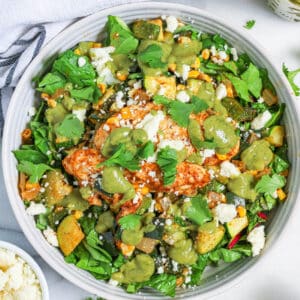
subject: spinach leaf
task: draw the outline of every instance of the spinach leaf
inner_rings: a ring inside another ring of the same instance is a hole
[[[52,168],[51,167],[47,165],[42,163],[40,164],[35,164],[29,161],[21,161],[18,165],[17,167],[20,172],[24,173],[29,176],[29,182],[31,183],[38,182],[46,171],[48,170],[52,170]]]
[[[87,242],[83,241],[83,244],[86,249],[90,254],[93,258],[94,259],[97,261],[103,262],[110,263],[112,259],[110,255],[103,249],[99,247],[94,247],[90,246]]]
[[[235,62],[233,61],[227,61],[229,62],[224,62],[224,67],[235,75],[237,75],[238,72],[238,68]]]
[[[150,280],[148,280],[145,284],[145,285],[153,288],[161,292],[163,295],[173,297],[175,296],[176,282],[176,276],[171,274],[161,274],[157,275],[153,275]]]
[[[206,200],[202,195],[198,195],[194,197],[188,202],[184,202],[184,215],[189,219],[199,225],[201,225],[210,220],[212,216]]]
[[[102,94],[100,90],[97,86],[91,86],[87,87],[79,89],[74,89],[70,90],[70,96],[76,100],[85,100],[92,103],[97,102],[99,98]]]
[[[134,38],[134,37],[128,26],[118,17],[109,15],[106,25],[108,33],[108,34],[106,42],[107,44],[112,46],[116,48],[114,53],[119,54],[128,54],[135,51],[138,45],[138,39]]]
[[[80,120],[74,115],[70,114],[66,116],[65,116],[64,120],[60,123],[55,126],[55,132],[58,136],[62,136],[71,139],[77,139],[81,138],[81,137],[84,132],[84,126]]]
[[[54,94],[57,89],[62,88],[65,86],[66,82],[65,78],[57,72],[52,72],[54,73],[49,72],[51,73],[46,74],[40,82],[39,82],[37,90],[41,92],[44,92],[51,95]]]
[[[163,62],[162,63],[161,58],[163,54],[162,48],[158,45],[156,44],[152,44],[148,46],[148,47],[138,54],[138,59],[143,63],[149,65],[149,67],[154,68],[160,68],[165,66],[167,64]]]
[[[87,57],[85,57],[86,63],[81,67],[78,66],[78,60],[80,56],[75,54],[72,50],[67,50],[59,56],[57,60],[53,63],[53,70],[58,72],[67,78],[67,80],[76,85],[80,88],[87,86],[94,86],[95,84],[94,79],[96,78],[96,74],[94,69]]]
[[[123,230],[126,229],[130,230],[134,230],[139,228],[141,223],[141,215],[132,214],[125,216],[121,218],[120,218],[118,222]]]
[[[257,98],[259,98],[261,94],[262,86],[262,81],[260,77],[260,73],[257,67],[251,63],[250,64],[248,68],[241,76],[241,77],[246,83],[248,87],[248,90]]]
[[[157,157],[157,163],[161,169],[163,173],[163,177],[164,185],[168,185],[172,184],[175,180],[177,171],[176,168],[178,162],[177,151],[174,149],[167,146],[159,151]]]
[[[22,161],[28,161],[34,164],[47,163],[48,161],[48,160],[47,156],[39,151],[35,150],[27,149],[19,149],[21,150],[17,150],[13,151],[14,154],[16,158],[19,162]]]
[[[247,83],[243,80],[231,74],[227,73],[226,76],[232,83],[239,97],[247,102],[251,102],[251,100],[249,96]]]
[[[268,193],[272,195],[277,189],[281,188],[286,184],[286,180],[285,177],[277,174],[274,174],[272,177],[268,175],[266,175],[262,176],[260,180],[257,183],[255,187],[255,190],[260,193]]]

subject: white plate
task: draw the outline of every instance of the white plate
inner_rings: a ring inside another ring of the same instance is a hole
[[[247,259],[228,265],[224,265],[212,269],[204,275],[202,285],[194,289],[179,290],[176,299],[194,298],[200,295],[211,296],[232,285],[241,279],[241,275],[267,254],[268,250],[279,237],[288,220],[289,215],[299,194],[300,162],[296,159],[299,152],[299,140],[296,133],[300,130],[299,121],[293,101],[292,91],[287,81],[281,73],[268,58],[269,56],[263,48],[251,37],[245,35],[243,31],[231,27],[221,20],[199,9],[177,4],[159,2],[147,2],[149,3],[128,4],[104,10],[85,18],[71,26],[62,32],[47,45],[41,51],[26,70],[16,89],[11,101],[6,118],[3,140],[3,169],[6,187],[13,210],[20,225],[28,239],[39,254],[60,274],[75,284],[88,291],[113,300],[128,298],[133,299],[162,299],[161,295],[151,290],[145,290],[141,293],[134,295],[128,295],[120,288],[111,286],[104,282],[94,279],[90,274],[71,265],[66,264],[61,253],[46,242],[40,231],[36,229],[33,219],[27,215],[17,189],[18,176],[16,166],[16,160],[11,152],[21,145],[21,133],[29,119],[27,113],[37,98],[32,87],[31,79],[39,73],[44,72],[57,54],[76,45],[79,41],[101,39],[104,35],[104,26],[108,15],[117,15],[128,23],[140,18],[152,18],[163,15],[174,15],[206,32],[219,33],[237,48],[238,52],[246,52],[256,64],[268,69],[271,81],[275,84],[280,101],[288,103],[284,121],[287,128],[287,136],[289,147],[289,155],[292,165],[288,185],[289,193],[288,200],[276,212],[275,216],[267,230],[267,241],[265,249],[261,257]]]

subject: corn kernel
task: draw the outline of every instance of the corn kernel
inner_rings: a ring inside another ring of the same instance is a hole
[[[280,201],[281,201],[285,200],[287,196],[285,192],[281,189],[277,189],[277,194]]]
[[[24,142],[31,138],[32,133],[31,129],[27,128],[23,130],[22,135],[22,141]]]
[[[178,91],[185,90],[185,85],[181,84],[178,84],[176,88]]]
[[[73,214],[76,219],[80,219],[82,216],[83,215],[82,211],[76,210],[75,210]]]
[[[196,77],[197,79],[200,74],[200,72],[196,70],[191,70],[190,72],[189,70],[188,77],[189,78],[194,78],[195,79]]]
[[[238,206],[237,209],[236,209],[239,216],[240,217],[245,217],[246,215],[246,209],[242,206]]]
[[[105,93],[106,89],[106,84],[102,83],[100,83],[97,85],[98,87],[102,93],[103,95]]]
[[[114,125],[119,126],[119,121],[117,117],[112,117],[108,119],[107,119],[106,123],[109,125]]]
[[[82,54],[80,49],[78,48],[77,47],[74,51],[74,54],[79,55],[81,55]]]
[[[94,48],[101,48],[102,46],[102,44],[100,43],[94,42],[92,46]]]
[[[168,64],[168,70],[174,72],[175,72],[176,68],[176,64],[175,63],[172,63]]]
[[[176,280],[176,286],[181,286],[182,285],[184,281],[182,275],[180,278],[179,276]]]
[[[144,195],[148,194],[149,192],[149,188],[146,186],[144,186],[141,190],[141,194]]]
[[[49,94],[45,93],[42,93],[41,96],[42,99],[47,100],[51,98]]]
[[[227,54],[225,59],[223,60],[226,62],[228,62],[230,60],[230,56]]]
[[[40,187],[39,183],[30,183],[28,180],[25,185],[25,190],[36,190],[38,189],[39,191]]]
[[[130,119],[132,116],[131,112],[129,107],[126,107],[121,110],[121,115],[124,120]]]
[[[191,66],[192,68],[197,69],[200,67],[200,61],[199,57],[196,57],[195,61]]]
[[[202,58],[205,60],[209,59],[210,55],[210,50],[208,49],[204,49],[201,54]]]
[[[288,168],[287,170],[281,172],[280,174],[283,176],[287,177],[289,173],[289,172]]]
[[[188,37],[184,36],[180,36],[178,39],[178,43],[181,44],[186,44],[191,42],[191,39]]]
[[[258,170],[250,170],[249,173],[254,176],[256,176],[258,174]]]
[[[131,256],[133,253],[135,249],[135,246],[126,244],[121,242],[120,247],[122,254],[126,256]]]
[[[226,154],[222,154],[216,153],[217,158],[220,160],[222,160],[222,161],[227,159],[227,155]]]
[[[204,73],[199,73],[198,79],[203,80],[207,82],[211,82],[212,80],[212,78],[208,75]]]
[[[121,81],[125,81],[127,79],[128,75],[120,72],[117,72],[116,76],[118,80],[119,79]]]

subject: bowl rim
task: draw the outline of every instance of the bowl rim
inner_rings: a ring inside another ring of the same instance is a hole
[[[52,39],[42,48],[40,52],[31,62],[27,67],[18,83],[10,102],[8,109],[4,127],[2,157],[4,175],[8,173],[9,165],[7,158],[10,154],[5,146],[5,142],[10,136],[8,123],[13,120],[14,108],[12,104],[17,100],[16,94],[19,92],[20,86],[28,80],[27,73],[30,73],[33,68],[40,59],[45,57],[44,53],[64,37],[78,29],[83,25],[87,24],[97,16],[102,17],[112,14],[116,14],[131,9],[139,9],[143,4],[143,8],[157,8],[158,1],[147,1],[138,3],[124,4],[98,11],[75,22],[63,30]],[[295,104],[293,100],[294,96],[293,91],[284,75],[280,72],[278,67],[268,58],[273,56],[251,35],[247,36],[243,28],[236,28],[222,19],[197,7],[193,7],[193,12],[200,16],[217,22],[225,28],[230,30],[243,39],[247,47],[252,46],[259,53],[264,53],[264,61],[272,68],[276,75],[283,84],[283,87],[289,96],[289,104],[293,110],[296,110]],[[213,290],[209,290],[201,294],[201,296],[210,297],[219,294],[240,282],[250,269],[259,265],[257,261],[262,261],[266,256],[266,252],[272,251],[275,245],[283,235],[282,233],[287,230],[289,220],[286,215],[293,210],[296,201],[295,200],[289,205],[289,209],[285,214],[286,222],[278,229],[276,238],[272,240],[271,247],[268,247],[260,257],[253,258],[247,263],[247,267],[238,273],[238,277],[223,281],[222,285],[217,287]],[[5,185],[9,200],[19,224],[26,237],[43,259],[51,266],[51,258],[40,249],[35,247],[35,240],[31,235],[31,231],[23,219],[19,219],[17,215],[18,208],[13,196],[13,190],[16,188],[10,186],[8,176],[4,176]],[[65,278],[74,284],[90,292],[97,294],[98,291],[91,287],[87,288],[85,284],[77,279],[70,271],[59,266],[55,266],[55,270]],[[159,2],[159,8],[163,15],[163,9],[171,8],[178,11],[178,14],[182,13],[187,14],[190,8],[188,5],[169,2]],[[108,290],[101,290],[101,296],[107,297],[107,299],[126,299],[126,293],[120,297],[116,295],[112,296]],[[190,299],[195,299],[200,295],[184,296]],[[300,127],[298,117],[296,121],[298,128]],[[299,194],[300,187],[297,187],[297,194]]]
[[[41,287],[42,297],[43,300],[48,300],[50,299],[49,294],[49,290],[45,275],[44,274],[41,268],[33,258],[32,256],[31,256],[24,250],[18,246],[9,242],[4,241],[0,241],[0,249],[5,249],[10,251],[14,253],[21,258],[31,267],[37,278]]]

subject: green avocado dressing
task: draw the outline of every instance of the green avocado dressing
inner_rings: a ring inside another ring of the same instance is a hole
[[[239,139],[235,132],[234,127],[230,123],[226,122],[225,117],[215,115],[210,117],[205,120],[203,125],[205,133],[205,139],[213,140],[216,144],[216,152],[222,154],[226,154],[235,146]]]
[[[250,170],[257,170],[261,171],[262,170],[272,161],[273,157],[273,153],[270,148],[270,143],[265,140],[257,140],[259,141],[254,141],[250,146],[241,153],[241,159],[245,164],[247,169]]]

